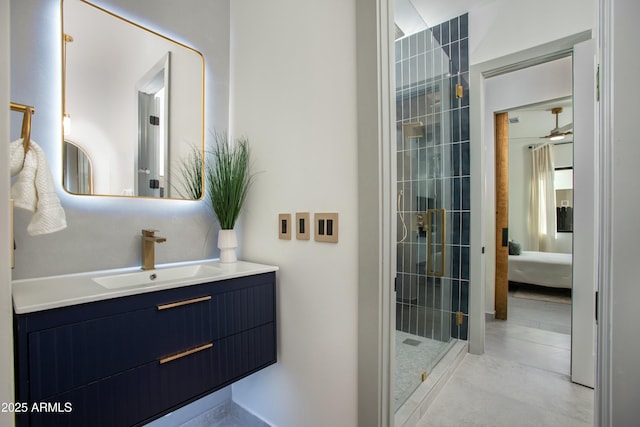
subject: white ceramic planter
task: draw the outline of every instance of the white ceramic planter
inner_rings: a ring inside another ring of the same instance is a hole
[[[218,239],[218,247],[220,250],[220,263],[233,263],[237,262],[236,252],[237,244],[237,239],[235,229],[229,230],[219,230]]]

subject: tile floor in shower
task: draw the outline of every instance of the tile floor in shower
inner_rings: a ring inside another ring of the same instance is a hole
[[[437,363],[446,353],[451,347],[455,340],[445,342],[422,337],[396,330],[396,353],[395,386],[394,395],[396,408],[400,407],[413,392],[421,382],[422,371],[427,371],[427,375]]]

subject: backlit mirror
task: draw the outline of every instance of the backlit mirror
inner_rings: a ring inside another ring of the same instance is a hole
[[[62,0],[63,86],[63,112],[65,120],[65,140],[71,140],[92,162],[92,194],[191,199],[190,192],[185,189],[193,185],[184,181],[186,165],[197,167],[191,160],[195,150],[204,150],[204,59],[199,52],[83,0]],[[64,188],[73,194],[89,194],[77,191],[65,175]],[[64,154],[63,171],[72,171],[75,166],[67,164],[70,157]]]

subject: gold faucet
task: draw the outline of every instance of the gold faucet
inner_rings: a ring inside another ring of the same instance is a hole
[[[155,269],[155,243],[161,243],[166,241],[166,238],[154,235],[157,230],[147,229],[142,229],[142,270],[151,270]]]

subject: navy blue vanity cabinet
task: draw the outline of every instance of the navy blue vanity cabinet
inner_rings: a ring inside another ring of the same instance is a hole
[[[29,412],[16,415],[19,426],[122,426],[141,425],[276,362],[275,272],[251,276],[24,314],[15,316],[16,338],[16,395],[19,402],[28,402]]]

